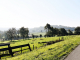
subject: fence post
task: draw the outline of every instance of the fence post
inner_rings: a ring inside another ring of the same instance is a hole
[[[1,55],[0,58],[1,60]]]
[[[9,43],[8,48],[9,48],[9,52],[13,58],[13,56],[12,50]]]
[[[22,46],[21,48],[21,55],[22,53]]]
[[[31,51],[30,45],[28,44],[30,51]]]
[[[33,46],[33,51],[34,49],[34,44]]]
[[[1,60],[1,55],[0,57]],[[1,51],[0,53],[1,54]]]

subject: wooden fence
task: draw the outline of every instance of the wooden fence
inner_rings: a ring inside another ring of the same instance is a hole
[[[9,54],[1,54],[0,57],[1,60],[1,57],[11,55],[13,58],[13,54],[16,52],[17,52],[21,51],[21,54],[23,50],[22,49],[22,47],[28,46],[30,48],[27,48],[31,51],[30,45],[28,44],[22,45],[11,47],[10,48],[10,43],[6,43],[4,44],[0,44],[0,46],[8,46],[8,48],[4,48],[0,49],[0,52],[3,51],[9,50]],[[17,48],[21,48],[21,50],[13,52],[12,53],[12,49],[16,49]],[[28,49],[23,49],[25,50],[26,50]]]
[[[43,42],[38,42],[39,44],[42,43],[46,43],[48,45],[56,43],[61,41],[65,41],[63,40],[55,40],[55,41]]]

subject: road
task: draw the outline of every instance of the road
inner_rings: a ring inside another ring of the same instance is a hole
[[[80,45],[74,49],[64,60],[80,60]]]

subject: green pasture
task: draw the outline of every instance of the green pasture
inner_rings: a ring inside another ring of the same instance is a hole
[[[41,32],[39,33],[29,33],[32,34],[40,36],[38,35],[42,34],[43,37],[46,33],[45,32]]]
[[[17,54],[14,54],[14,57],[8,56],[10,57],[2,57],[3,60],[5,59],[8,60],[58,60],[62,59],[63,60],[74,48],[80,44],[80,36],[78,35],[73,35],[71,36],[64,36],[56,37],[41,38],[28,39],[26,40],[27,39],[23,40],[13,40],[12,42],[10,41],[6,41],[3,43],[9,42],[11,43],[11,47],[14,46],[23,45],[24,44],[28,44],[29,43],[32,50],[31,52],[28,50],[23,51],[22,55],[20,51],[17,56]],[[54,44],[44,46],[46,45],[42,43],[43,44],[38,44],[38,42],[42,42],[53,41],[58,40],[63,38],[61,37],[63,37],[64,41],[59,42]],[[16,51],[20,50],[20,48],[19,49],[15,49],[12,51]],[[22,48],[24,49],[28,48],[26,47]],[[33,44],[34,46],[34,51],[33,48]],[[4,48],[2,47],[0,47],[0,48]],[[0,42],[2,43],[4,42]]]

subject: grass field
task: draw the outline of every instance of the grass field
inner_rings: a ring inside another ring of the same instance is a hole
[[[41,32],[39,33],[29,33],[32,34],[40,36],[38,35],[42,34],[43,37],[46,33],[45,32]]]
[[[80,36],[78,35],[74,35],[72,36],[65,36],[55,37],[42,38],[38,38],[26,40],[13,40],[12,42],[8,41],[4,41],[6,42],[4,43],[9,42],[11,43],[11,46],[16,46],[25,44],[29,43],[31,47],[32,51],[31,52],[28,50],[26,51],[28,52],[22,51],[26,53],[24,53],[19,55],[13,55],[16,57],[10,57],[9,55],[9,58],[5,57],[2,57],[3,59],[4,60],[4,59],[9,60],[63,60],[74,48],[80,44]],[[61,39],[63,37],[64,39],[65,40],[54,44],[44,46],[46,45],[42,43],[43,44],[38,44],[38,42],[53,41],[58,40],[60,38]],[[16,50],[12,50],[15,51],[20,49],[14,49]],[[34,51],[33,48],[33,44],[34,46]],[[1,46],[0,48],[2,48]],[[37,46],[37,50],[36,48]]]

